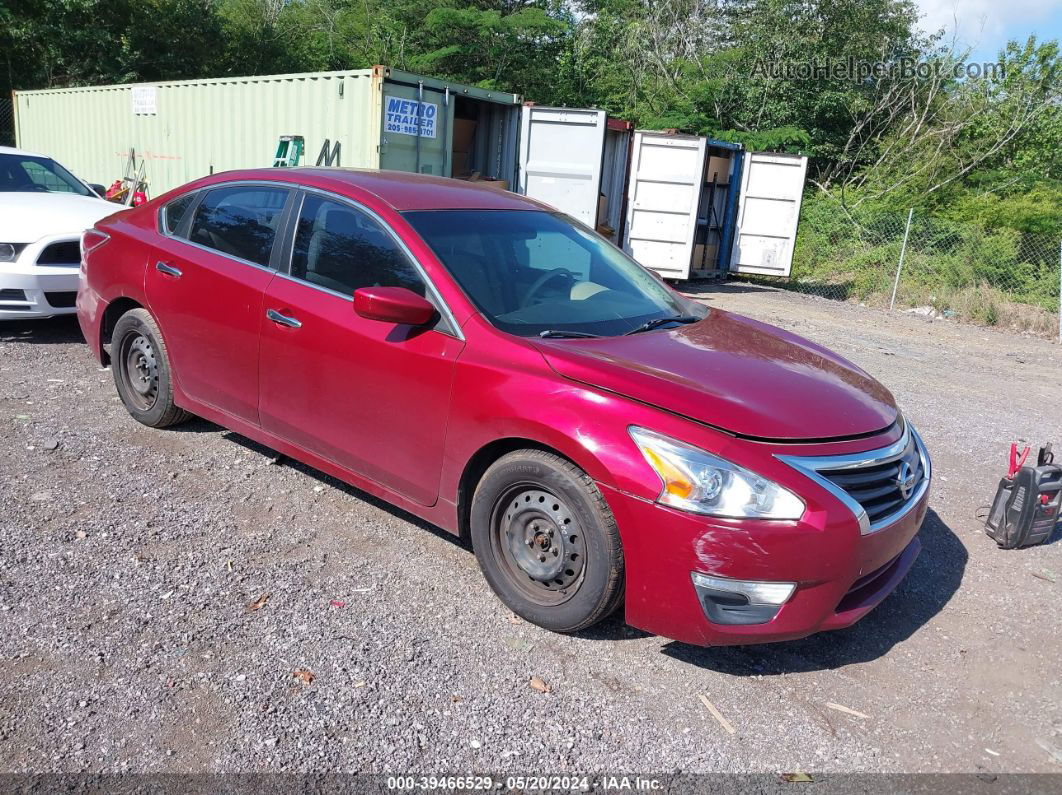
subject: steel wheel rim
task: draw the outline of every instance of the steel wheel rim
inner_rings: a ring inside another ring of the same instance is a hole
[[[139,411],[148,411],[155,405],[158,395],[158,362],[154,347],[150,339],[145,334],[133,332],[127,335],[123,340],[120,353],[120,360],[125,381],[129,387],[128,393],[131,401]]]
[[[524,597],[540,606],[554,606],[564,603],[576,594],[585,576],[585,545],[583,528],[565,500],[536,484],[524,483],[509,488],[495,504],[491,518],[491,545],[505,577]]]

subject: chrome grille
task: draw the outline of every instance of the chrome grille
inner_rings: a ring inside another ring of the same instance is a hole
[[[921,499],[929,485],[931,470],[929,457],[917,432],[908,423],[900,440],[886,448],[852,455],[813,457],[779,456],[783,460],[804,473],[835,495],[850,508],[860,522],[861,531],[865,534],[871,533],[900,519]]]
[[[865,510],[872,524],[894,512],[905,504],[913,495],[923,478],[921,458],[912,437],[900,458],[889,462],[857,469],[819,470],[820,474],[842,489]]]

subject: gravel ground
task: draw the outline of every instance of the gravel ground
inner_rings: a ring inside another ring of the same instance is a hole
[[[7,771],[294,771],[456,772],[674,771],[1062,771],[1062,542],[1017,552],[997,551],[974,514],[990,500],[1011,438],[1062,443],[1062,346],[1039,340],[740,285],[701,291],[709,303],[774,322],[834,348],[886,382],[923,433],[936,462],[936,479],[921,559],[898,591],[854,628],[778,645],[713,650],[688,647],[630,629],[617,618],[576,637],[554,635],[517,620],[489,592],[469,551],[441,532],[307,467],[273,463],[268,450],[204,421],[161,433],[136,424],[117,401],[109,372],[98,368],[71,319],[0,325],[0,534],[0,769]],[[736,730],[727,734],[697,697],[704,693]],[[549,693],[528,685],[540,676]]]

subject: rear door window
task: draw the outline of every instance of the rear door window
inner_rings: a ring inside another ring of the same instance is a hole
[[[197,207],[188,236],[190,241],[240,259],[265,267],[269,266],[272,249],[290,190],[268,186],[236,186],[208,190]]]

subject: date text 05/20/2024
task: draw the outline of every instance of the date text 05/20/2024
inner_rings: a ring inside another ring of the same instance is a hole
[[[639,776],[606,776],[594,777],[574,775],[552,776],[514,776],[498,777],[477,775],[453,776],[389,776],[385,781],[387,790],[410,791],[433,790],[492,790],[499,789],[525,791],[579,792],[596,791],[631,791],[650,792],[664,789],[665,785],[661,779]]]

